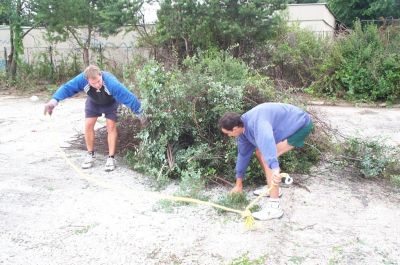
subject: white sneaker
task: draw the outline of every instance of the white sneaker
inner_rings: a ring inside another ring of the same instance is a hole
[[[88,153],[87,153],[83,163],[81,165],[82,168],[85,169],[91,168],[93,166],[95,158],[94,156]]]
[[[252,213],[252,215],[255,219],[263,221],[273,219],[277,219],[282,217],[284,213],[280,206],[280,203],[278,202],[268,202],[265,208],[262,210],[261,211]]]
[[[264,187],[254,190],[253,193],[254,195],[259,196],[259,195],[267,190],[268,190],[268,186],[264,186]],[[279,187],[279,197],[281,197],[283,193],[281,187]],[[269,197],[270,195],[268,191],[265,195],[265,197]]]
[[[108,157],[105,165],[105,171],[110,172],[108,171],[113,171],[115,169],[116,165],[115,159],[111,157]]]

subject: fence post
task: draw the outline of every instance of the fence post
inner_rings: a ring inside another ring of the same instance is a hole
[[[102,46],[100,42],[99,46],[100,60],[100,67],[103,67],[103,61]]]
[[[128,47],[126,47],[126,55],[127,61],[127,65],[129,65],[129,54]]]
[[[5,67],[6,71],[8,67],[7,49],[8,48],[4,47],[4,53]]]
[[[54,78],[54,64],[53,60],[52,51],[53,50],[51,45],[50,44],[49,49],[50,62],[51,70],[51,77]]]

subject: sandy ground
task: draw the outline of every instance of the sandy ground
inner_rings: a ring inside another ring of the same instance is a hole
[[[358,137],[368,139],[376,139],[385,140],[390,145],[400,145],[400,108],[364,108],[348,107],[326,106],[313,106],[309,108],[316,110],[322,120],[324,120],[334,128],[335,128],[345,135],[348,136]]]
[[[83,99],[68,99],[58,106],[51,120],[42,117],[43,101],[33,102],[28,98],[0,96],[0,223],[0,264],[148,264],[230,264],[234,258],[247,256],[251,259],[265,257],[265,264],[400,264],[400,192],[373,181],[352,179],[331,171],[318,177],[296,176],[310,191],[295,186],[285,187],[282,202],[285,213],[283,219],[264,222],[257,222],[253,230],[246,230],[243,221],[236,213],[221,214],[206,206],[191,205],[172,208],[167,212],[156,199],[140,195],[137,190],[153,190],[151,179],[129,170],[121,161],[116,171],[109,173],[103,171],[104,157],[98,157],[95,168],[85,171],[91,176],[107,183],[114,188],[106,188],[81,178],[60,154],[56,145],[67,146],[68,139],[83,129]],[[321,107],[333,124],[347,134],[387,135],[393,143],[399,143],[400,114],[398,110]],[[66,155],[78,166],[83,152],[68,150]],[[227,192],[223,187],[207,191],[212,197]],[[122,190],[127,188],[132,190],[129,196]],[[53,126],[61,140],[56,141]]]

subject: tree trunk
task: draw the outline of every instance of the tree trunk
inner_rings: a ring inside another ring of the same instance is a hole
[[[11,48],[10,53],[7,59],[7,76],[13,80],[15,80],[16,76],[17,67],[16,60],[17,55],[16,54],[15,44],[14,37],[15,34],[13,30],[12,31],[10,26],[10,40]]]
[[[89,66],[90,63],[89,58],[89,48],[86,46],[84,46],[83,49],[83,61],[85,65],[85,66]]]
[[[189,44],[187,38],[183,37],[185,43],[186,55],[188,58],[190,54],[189,51]]]
[[[89,66],[90,62],[89,51],[91,42],[92,34],[92,29],[89,25],[88,30],[88,36],[86,42],[84,43],[83,52],[83,61],[85,65],[85,66]]]

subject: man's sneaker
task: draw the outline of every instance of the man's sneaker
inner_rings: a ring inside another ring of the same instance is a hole
[[[282,217],[284,213],[280,206],[280,203],[278,202],[268,202],[265,208],[262,210],[261,211],[252,213],[252,215],[255,219],[263,221],[273,219],[277,219]]]
[[[88,153],[85,158],[83,163],[81,165],[82,168],[85,169],[91,168],[93,166],[95,158],[93,155]]]
[[[264,186],[264,187],[254,190],[253,193],[254,195],[258,196],[262,193],[268,190],[268,186]],[[282,195],[282,190],[280,186],[279,188],[279,197],[283,196]],[[268,191],[265,195],[265,197],[269,197],[270,196]]]
[[[115,159],[111,157],[108,157],[105,165],[105,171],[113,171],[115,169],[116,165]]]

